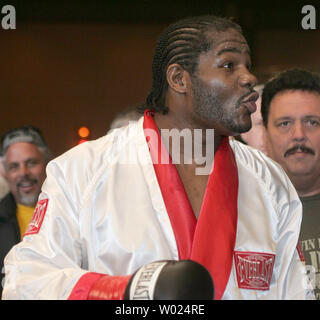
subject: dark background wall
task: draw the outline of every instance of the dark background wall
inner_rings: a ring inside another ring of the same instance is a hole
[[[36,1],[32,0],[16,1],[9,0],[4,3],[0,2],[0,8],[6,4],[14,5],[17,12],[17,23],[16,30],[0,30],[0,136],[7,130],[20,125],[32,124],[42,129],[55,157],[77,144],[77,128],[83,125],[88,126],[91,131],[90,139],[98,138],[106,133],[114,116],[126,107],[143,102],[151,84],[151,64],[156,39],[163,28],[176,19],[190,15],[211,13],[233,17],[243,28],[252,50],[253,70],[261,83],[277,72],[292,67],[299,67],[320,72],[320,0],[313,3],[309,1],[220,1],[169,1],[165,0],[159,1]],[[301,8],[307,4],[313,4],[318,12],[317,30],[303,30],[301,26]]]

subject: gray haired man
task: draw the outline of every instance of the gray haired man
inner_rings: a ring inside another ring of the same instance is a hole
[[[41,133],[37,128],[30,126],[23,126],[9,131],[5,133],[1,140],[1,158],[10,191],[0,202],[0,262],[2,271],[0,280],[2,280],[3,274],[3,265],[4,257],[13,246],[20,241],[26,229],[31,218],[40,193],[42,184],[46,177],[45,169],[50,157],[50,151]],[[2,287],[1,285],[0,296],[2,292]]]

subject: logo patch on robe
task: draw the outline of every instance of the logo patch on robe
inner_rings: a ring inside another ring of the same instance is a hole
[[[39,200],[37,204],[31,220],[24,235],[24,236],[32,234],[37,234],[39,231],[43,221],[47,208],[48,203],[48,199],[42,199],[44,200]]]
[[[243,289],[260,290],[269,290],[272,276],[275,256],[274,254],[263,253],[253,252],[248,252],[236,251],[234,254],[236,273],[237,275],[238,287]]]

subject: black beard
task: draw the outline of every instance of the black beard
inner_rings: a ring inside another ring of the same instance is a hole
[[[230,131],[236,134],[244,133],[251,129],[251,123],[250,125],[237,121],[238,115],[238,109],[240,106],[240,102],[243,98],[243,97],[237,102],[232,112],[227,112],[221,99],[214,90],[208,89],[204,83],[196,76],[192,76],[193,96],[193,101],[194,109],[195,113],[199,118],[211,123],[218,123],[220,124]]]

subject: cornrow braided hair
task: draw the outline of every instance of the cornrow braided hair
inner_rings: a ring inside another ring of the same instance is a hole
[[[168,113],[169,109],[165,104],[165,95],[168,85],[166,77],[166,72],[169,65],[177,63],[192,75],[196,70],[198,63],[198,58],[201,53],[206,52],[211,48],[212,41],[207,38],[206,33],[210,31],[217,32],[225,31],[228,29],[235,29],[242,34],[242,28],[237,24],[228,19],[211,15],[206,15],[182,19],[171,25],[162,33],[157,43],[153,60],[152,69],[152,87],[147,97],[145,105],[138,108],[141,113],[148,108],[157,112]]]

